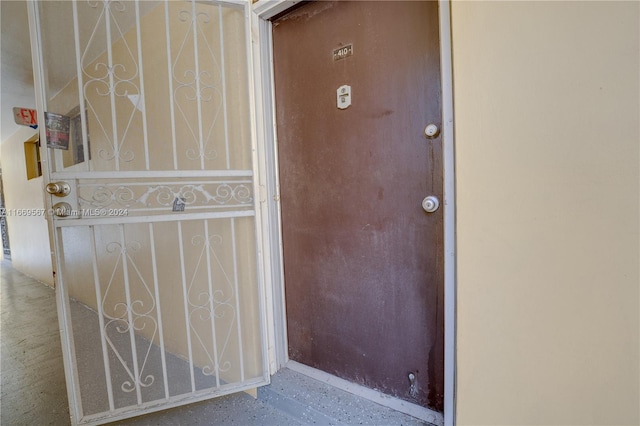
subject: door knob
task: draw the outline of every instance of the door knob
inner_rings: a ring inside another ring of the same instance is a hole
[[[438,198],[435,196],[431,195],[424,198],[422,202],[422,206],[426,213],[432,213],[438,210],[440,204]]]
[[[70,204],[65,202],[59,202],[52,206],[53,214],[58,217],[67,217],[72,214],[72,209]]]
[[[62,197],[66,196],[70,193],[71,189],[69,185],[65,182],[52,182],[47,184],[45,188],[48,193],[55,196]]]

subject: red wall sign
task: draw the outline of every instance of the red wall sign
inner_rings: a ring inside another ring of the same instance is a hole
[[[26,108],[22,108],[14,107],[13,110],[14,115],[15,123],[19,125],[23,125],[31,127],[36,128],[38,123],[37,120],[37,115],[36,110]]]

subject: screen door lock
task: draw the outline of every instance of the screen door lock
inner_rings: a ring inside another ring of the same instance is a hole
[[[73,212],[72,208],[70,204],[65,202],[61,202],[54,204],[52,207],[52,212],[54,216],[61,218],[65,218],[71,216]]]
[[[58,218],[74,219],[82,217],[79,210],[77,210],[78,198],[76,184],[76,180],[72,180],[68,182],[61,181],[48,183],[45,187],[45,191],[49,194],[55,197],[64,197],[64,200],[57,200],[54,198],[52,202],[52,207],[49,211],[52,215]]]

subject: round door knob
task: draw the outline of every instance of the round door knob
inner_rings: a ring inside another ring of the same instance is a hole
[[[71,190],[70,185],[65,182],[52,182],[47,184],[45,188],[48,193],[59,197],[63,197],[69,194]]]
[[[437,125],[432,123],[432,124],[427,125],[425,129],[425,134],[428,139],[434,138],[438,135],[440,130],[439,129]]]
[[[422,206],[425,212],[430,213],[432,213],[438,210],[440,204],[438,198],[435,196],[426,196],[422,202]]]

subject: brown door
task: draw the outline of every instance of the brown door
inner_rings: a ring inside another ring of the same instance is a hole
[[[273,22],[277,124],[280,173],[289,352],[292,359],[371,388],[442,412],[443,404],[443,209],[427,214],[420,204],[430,194],[442,199],[441,138],[425,138],[425,127],[430,123],[441,125],[441,105],[438,15],[437,2],[410,1],[331,2],[322,1],[307,3]],[[345,109],[338,108],[337,89],[344,85],[351,86],[351,105]]]

